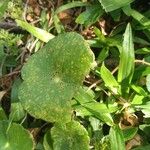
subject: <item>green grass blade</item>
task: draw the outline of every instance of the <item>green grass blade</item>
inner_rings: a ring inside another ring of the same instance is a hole
[[[112,74],[111,73],[104,65],[104,63],[101,68],[101,77],[105,83],[105,84],[112,92],[117,94],[118,93],[118,89],[119,85]]]
[[[61,6],[57,8],[55,12],[53,14],[53,18],[55,26],[56,29],[58,34],[62,33],[64,30],[64,28],[60,21],[59,17],[57,15],[61,12],[66,11],[64,10],[70,9],[76,7],[88,6],[90,4],[78,1],[74,2],[71,2]]]
[[[132,0],[99,0],[99,1],[105,10],[107,12],[108,12],[118,9],[127,5],[131,3],[132,2],[134,1]]]
[[[129,127],[131,128],[126,128],[123,130],[123,134],[125,141],[131,140],[133,137],[134,139],[134,137],[136,134],[138,130],[138,128],[136,127]]]
[[[35,27],[24,21],[18,20],[16,18],[17,25],[21,27],[26,30],[34,36],[44,42],[48,42],[50,39],[54,38],[54,34],[53,36],[51,33],[49,33],[46,31],[42,29]]]
[[[2,18],[7,8],[9,0],[4,0],[6,1],[0,1],[0,20]]]
[[[131,16],[136,20],[149,31],[150,31],[150,19],[149,19],[137,11],[133,9],[129,6],[127,6],[123,8],[124,13],[129,16]]]
[[[83,2],[77,1],[75,2],[68,3],[64,5],[63,5],[56,9],[55,14],[57,14],[68,9],[70,9],[76,7],[88,6],[90,4]]]
[[[123,47],[120,54],[120,58],[118,74],[118,82],[120,82],[122,86],[122,91],[129,93],[128,92],[128,86],[131,82],[134,71],[134,58],[135,60],[134,51],[134,47],[133,43],[131,27],[130,24],[128,24],[124,35]]]
[[[111,147],[111,150],[125,150],[125,146],[123,133],[119,127],[118,126],[115,126],[111,127],[109,135]]]
[[[76,22],[76,23],[81,24],[82,24],[87,27],[93,24],[97,21],[99,20],[99,18],[103,15],[104,11],[101,6],[100,3],[96,4],[98,3],[91,5],[85,8],[87,9],[77,17]]]

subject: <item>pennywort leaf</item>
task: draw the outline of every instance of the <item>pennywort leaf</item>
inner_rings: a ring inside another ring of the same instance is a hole
[[[25,150],[29,149],[27,150],[32,150],[34,149],[34,145],[33,138],[30,133],[26,130],[20,125],[15,123],[12,123],[9,127],[8,124],[10,124],[6,121],[1,121],[0,124],[0,143],[1,149],[6,150],[6,149],[9,150],[18,150],[20,149]]]
[[[6,1],[0,1],[0,20],[2,18],[7,8],[9,0],[4,0]]]
[[[92,52],[83,37],[75,33],[65,33],[67,34],[62,34],[49,41],[46,46],[32,56],[24,66],[22,70],[22,77],[24,81],[21,86],[19,92],[19,97],[23,107],[29,113],[37,118],[40,118],[49,122],[69,122],[71,119],[71,100],[80,87],[85,77],[89,72],[91,68],[94,61],[94,57]]]
[[[79,1],[75,1],[75,2],[68,3],[64,5],[63,5],[56,9],[55,14],[57,14],[68,9],[70,9],[76,7],[88,6],[90,4],[83,2]]]
[[[89,139],[88,134],[85,128],[79,123],[75,121],[73,121],[63,125],[65,124],[55,124],[51,131],[51,136],[54,142],[53,143],[53,148],[56,150],[89,150],[89,144],[90,140]]]

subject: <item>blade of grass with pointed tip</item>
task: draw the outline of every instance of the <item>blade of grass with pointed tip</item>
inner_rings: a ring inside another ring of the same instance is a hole
[[[110,126],[113,126],[114,124],[112,117],[110,113],[111,112],[115,112],[118,108],[113,105],[115,107],[113,108],[108,109],[110,108],[108,107],[104,104],[97,103],[93,104],[95,103],[86,103],[88,104],[84,104],[83,107],[87,109],[92,115],[101,120]]]
[[[17,25],[21,27],[26,30],[37,38],[44,42],[47,42],[51,39],[55,37],[55,36],[48,32],[42,29],[35,27],[32,25],[31,25],[28,23],[27,22],[16,19]]]
[[[19,125],[20,124],[12,123],[9,127],[9,123],[6,121],[0,121],[0,149],[3,150],[33,150],[35,146],[35,143],[34,143],[32,135],[25,129],[24,130],[23,126]]]
[[[76,23],[81,24],[82,24],[87,27],[88,26],[92,25],[93,24],[97,21],[98,21],[99,18],[103,15],[104,11],[101,6],[100,3],[96,4],[98,3],[91,5],[85,8],[87,9],[79,15],[76,20]]]
[[[89,3],[79,2],[81,1],[77,1],[75,2],[71,2],[61,6],[57,8],[55,12],[52,13],[53,17],[54,24],[57,31],[57,33],[61,33],[64,32],[65,29],[64,29],[63,25],[62,25],[60,20],[58,16],[59,13],[68,9],[75,8],[73,7],[78,7],[87,6],[88,4]]]
[[[133,9],[129,6],[127,6],[123,8],[124,13],[129,16],[131,16],[136,20],[149,31],[150,31],[150,19],[149,19],[142,14],[137,11]]]
[[[118,92],[119,85],[112,74],[111,73],[105,66],[106,65],[102,64],[100,74],[101,72],[101,77],[104,81],[105,85],[114,93],[117,94]]]
[[[0,20],[2,18],[7,8],[9,0],[4,0],[6,1],[0,1]]]
[[[125,141],[127,141],[133,138],[136,134],[138,130],[138,128],[136,127],[129,127],[131,128],[126,128],[122,131],[123,133],[123,134]]]
[[[102,114],[103,113],[112,113],[118,110],[118,108],[117,103],[112,104],[108,104],[108,107],[106,104],[97,102],[88,102],[90,103],[86,103],[82,104],[82,106],[89,110]]]
[[[111,127],[109,134],[110,142],[111,146],[111,150],[125,150],[125,144],[124,140],[125,142],[122,130],[117,126],[112,126],[114,127]]]
[[[99,1],[105,10],[107,12],[108,12],[118,9],[127,5],[133,2],[133,0],[99,0]]]
[[[57,14],[68,9],[70,9],[76,7],[88,6],[90,4],[83,2],[77,1],[75,2],[68,3],[64,5],[63,5],[56,9],[55,14]]]
[[[132,83],[131,87],[134,91],[140,95],[144,96],[145,97],[149,96],[148,95],[148,93],[141,87],[137,85],[133,84]]]
[[[132,36],[132,32],[130,24],[128,24],[126,28],[125,35],[124,33],[123,48],[121,50],[120,55],[120,59],[118,73],[118,82],[120,82],[122,86],[121,89],[122,92],[124,93],[128,93],[129,91],[129,85],[131,82],[134,71],[134,62],[135,58],[134,53],[134,48]]]

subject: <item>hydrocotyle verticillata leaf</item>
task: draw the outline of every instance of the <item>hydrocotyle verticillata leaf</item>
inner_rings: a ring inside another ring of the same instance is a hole
[[[75,121],[73,121],[66,124],[54,124],[56,125],[52,128],[51,133],[52,140],[54,141],[53,144],[53,149],[56,150],[89,150],[89,142],[90,142],[88,134],[85,128],[79,123]]]
[[[19,93],[19,97],[23,107],[28,112],[33,116],[51,122],[69,122],[71,118],[71,105],[70,101],[82,83],[85,77],[89,72],[91,68],[94,61],[94,56],[88,45],[81,35],[74,33],[66,33],[58,36],[48,42],[45,47],[40,50],[32,56],[30,57],[28,61],[24,66],[22,70],[22,74],[23,82],[20,88]]]
[[[122,92],[127,93],[128,93],[128,89],[129,85],[131,82],[134,71],[134,59],[135,61],[134,48],[132,34],[132,30],[130,24],[128,24],[126,28],[125,35],[124,33],[123,48],[121,50],[120,55],[120,59],[118,73],[118,82],[120,82],[122,86],[121,88]]]
[[[9,127],[9,123],[6,121],[0,121],[0,149],[3,150],[33,150],[34,148],[34,144],[32,135],[20,125],[15,123],[12,123]]]

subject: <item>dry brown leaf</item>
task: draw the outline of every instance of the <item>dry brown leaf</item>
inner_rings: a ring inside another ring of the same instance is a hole
[[[140,135],[138,134],[136,134],[133,139],[129,140],[126,145],[126,150],[131,150],[133,147],[140,146],[142,142],[142,139]]]
[[[6,93],[6,91],[0,91],[0,101],[1,101],[3,97]]]

